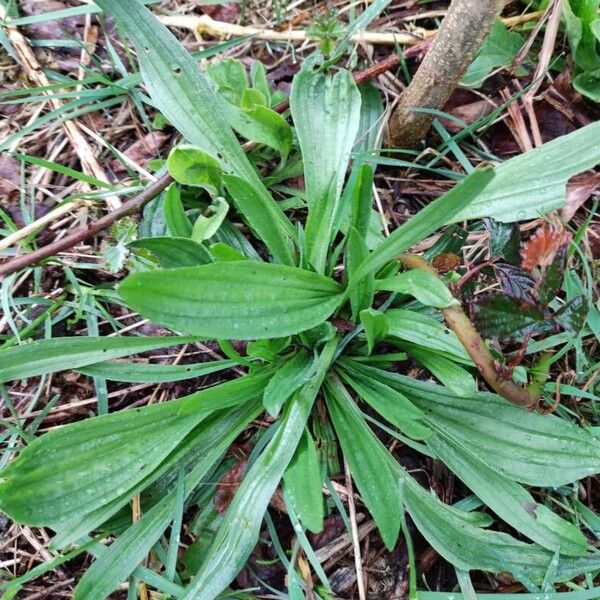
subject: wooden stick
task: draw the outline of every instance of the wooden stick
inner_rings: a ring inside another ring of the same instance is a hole
[[[193,31],[195,35],[201,38],[204,34],[214,37],[232,36],[237,37],[251,36],[258,40],[288,42],[303,42],[310,38],[305,30],[296,29],[278,30],[239,25],[215,20],[207,15],[177,15],[173,16],[158,16],[159,20],[168,26]],[[380,32],[366,31],[355,35],[350,39],[356,43],[365,43],[375,45],[413,45],[436,36],[437,30],[429,30],[422,28],[416,28],[410,31],[394,32]],[[537,11],[501,20],[508,27],[533,20],[543,15],[545,11]]]

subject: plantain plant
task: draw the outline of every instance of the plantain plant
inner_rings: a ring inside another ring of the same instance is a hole
[[[593,550],[573,517],[561,515],[532,495],[527,486],[559,490],[563,498],[573,498],[578,479],[600,472],[600,441],[573,421],[525,410],[496,394],[477,391],[474,363],[456,335],[442,324],[438,310],[460,305],[444,281],[429,271],[402,270],[396,258],[447,223],[484,214],[510,221],[536,210],[531,196],[513,211],[500,200],[528,185],[517,176],[557,153],[565,159],[559,175],[549,173],[543,209],[554,208],[569,175],[595,164],[600,157],[580,148],[598,134],[595,124],[529,155],[495,168],[478,168],[384,239],[372,232],[373,169],[360,158],[349,161],[358,138],[366,134],[363,96],[346,69],[327,70],[316,55],[294,76],[289,103],[295,136],[287,120],[275,113],[270,91],[257,67],[250,88],[235,62],[214,69],[210,80],[175,39],[139,1],[97,0],[97,4],[129,34],[137,50],[143,79],[154,104],[186,139],[170,155],[166,165],[175,180],[162,200],[167,222],[167,234],[138,240],[130,246],[142,255],[134,270],[116,289],[125,305],[178,334],[164,337],[89,337],[40,340],[0,352],[0,382],[70,369],[115,381],[156,383],[189,379],[235,366],[242,375],[168,402],[91,418],[50,432],[27,444],[1,475],[0,508],[14,521],[55,530],[54,547],[87,551],[96,557],[76,588],[75,599],[104,599],[129,577],[137,577],[174,598],[211,600],[224,592],[242,568],[257,542],[271,498],[280,485],[296,531],[321,532],[328,505],[321,490],[336,473],[337,461],[323,457],[324,431],[333,432],[360,494],[388,549],[394,548],[401,533],[409,540],[405,512],[433,547],[460,571],[510,572],[532,591],[600,568],[600,553]],[[177,551],[183,511],[223,469],[222,459],[231,444],[265,410],[274,422],[260,434],[240,485],[189,582],[177,568]],[[425,456],[444,462],[481,502],[451,507],[420,485],[375,435],[372,422]],[[279,171],[290,174],[302,163],[305,189],[297,194],[293,221],[268,189],[282,178],[262,176],[240,145],[235,133],[266,146],[280,158]],[[201,340],[218,340],[228,359],[194,365],[158,365],[115,361],[130,354]],[[408,353],[442,385],[400,375],[387,368]],[[252,232],[252,243],[227,221],[234,212]],[[301,580],[291,568],[290,597],[303,597]],[[142,517],[131,523],[129,504],[139,494]],[[161,564],[157,574],[140,565],[150,552]],[[202,197],[201,208],[186,208],[185,198]],[[503,521],[520,536],[489,528]],[[237,353],[231,341],[246,341],[244,356]],[[308,551],[317,575],[323,571]],[[471,510],[484,504],[491,513]]]

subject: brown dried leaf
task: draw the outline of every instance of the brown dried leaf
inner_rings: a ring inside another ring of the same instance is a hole
[[[574,177],[568,182],[566,190],[566,204],[560,213],[565,222],[569,222],[574,215],[584,202],[588,200],[593,193],[600,191],[600,172],[584,172]]]
[[[123,153],[135,163],[140,166],[145,167],[150,160],[158,157],[160,151],[164,146],[169,138],[169,134],[159,131],[155,131],[145,135],[144,137],[138,140],[126,149]],[[125,168],[119,160],[114,159],[111,166],[115,174],[122,174],[126,172]]]
[[[530,272],[539,266],[543,271],[551,264],[560,247],[568,242],[570,238],[569,233],[559,226],[544,223],[521,248],[522,267]]]
[[[220,514],[224,514],[227,510],[233,499],[241,483],[247,463],[247,459],[240,459],[225,475],[218,484],[214,499],[214,504],[216,509]]]
[[[206,5],[201,7],[202,12],[215,20],[230,23],[235,23],[240,15],[241,7],[241,3],[237,2],[232,2],[220,5]]]
[[[444,253],[437,255],[433,258],[432,263],[433,267],[441,273],[445,273],[458,267],[461,263],[461,258],[457,254],[451,253]]]
[[[19,193],[20,171],[20,162],[11,155],[5,153],[0,155],[0,199],[6,200]]]

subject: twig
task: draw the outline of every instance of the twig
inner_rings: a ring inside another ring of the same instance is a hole
[[[366,600],[360,543],[358,533],[358,529],[356,517],[356,510],[354,501],[354,497],[351,474],[348,463],[344,460],[344,467],[346,486],[348,493],[348,504],[352,535],[352,543],[354,552],[356,576],[357,576],[357,584],[359,600]]]
[[[109,227],[119,219],[140,209],[160,193],[173,181],[169,174],[165,174],[133,198],[124,203],[116,210],[105,215],[96,221],[83,228],[79,229],[65,237],[25,255],[19,256],[8,261],[0,266],[0,282],[6,276],[28,266],[35,264],[47,258],[51,257],[80,243]],[[372,79],[393,68],[400,64],[400,56],[394,53],[385,59],[361,71],[354,74],[355,81],[360,84]],[[285,101],[273,108],[277,112],[282,113],[289,108],[289,102]],[[413,54],[422,50],[428,42],[424,42],[409,49]],[[244,145],[245,150],[251,149],[256,144],[249,143]]]
[[[62,123],[67,136],[80,160],[83,171],[99,180],[107,181],[106,175],[100,166],[91,147],[79,129],[75,121],[68,120]],[[51,84],[40,66],[27,40],[18,30],[15,26],[5,25],[6,32],[29,78],[38,85],[43,87]],[[121,206],[121,201],[116,195],[105,198],[109,209],[115,210]],[[44,92],[55,109],[59,109],[63,104],[61,99],[55,97],[51,91]],[[6,8],[0,3],[0,22],[4,22],[7,17]],[[85,183],[84,189],[89,189]]]
[[[193,31],[196,36],[200,37],[204,34],[214,37],[232,36],[237,37],[251,36],[256,39],[266,41],[303,42],[310,38],[305,30],[299,29],[291,29],[284,30],[268,29],[245,26],[215,20],[207,15],[198,16],[182,15],[180,16],[162,16],[158,17],[165,25]],[[376,45],[414,45],[423,40],[429,39],[437,34],[437,30],[429,30],[421,28],[416,28],[411,31],[395,32],[378,32],[366,31],[355,35],[350,39],[356,43],[364,43]],[[537,11],[509,18],[502,20],[509,27],[535,19],[542,15],[544,11]]]
[[[500,395],[511,402],[528,409],[533,409],[537,404],[539,396],[533,395],[527,390],[504,376],[497,368],[495,361],[483,339],[460,305],[455,305],[441,310],[448,327],[455,333],[487,383]],[[405,254],[397,258],[408,268],[425,270],[437,276],[437,271],[419,255]]]

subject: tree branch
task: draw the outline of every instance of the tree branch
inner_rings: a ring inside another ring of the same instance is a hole
[[[441,110],[462,78],[503,7],[505,0],[452,0],[450,7],[430,48],[409,85],[403,93],[397,106],[390,119],[388,126],[388,145],[411,148],[419,144],[425,136],[434,118],[431,114],[413,111],[416,109],[432,109]]]
[[[511,402],[530,410],[537,406],[539,396],[531,393],[528,389],[524,388],[507,378],[498,370],[496,361],[491,354],[485,342],[469,318],[460,305],[455,305],[441,310],[448,327],[455,333],[483,377],[490,387],[500,395]],[[437,271],[420,256],[407,254],[397,257],[407,268],[424,270],[438,276]],[[533,390],[538,390],[534,385]]]

